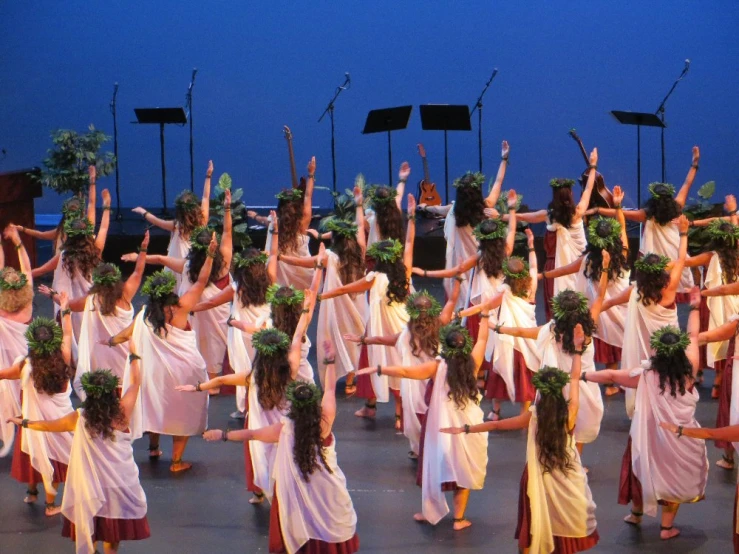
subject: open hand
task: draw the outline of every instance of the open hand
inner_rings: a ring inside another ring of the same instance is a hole
[[[615,185],[613,189],[613,200],[616,205],[622,205],[625,195],[625,193],[620,185]]]
[[[175,387],[175,390],[181,392],[196,392],[196,386],[192,385],[180,385]]]
[[[589,161],[591,166],[597,166],[598,162],[598,152],[597,148],[593,148],[593,149],[589,157]]]
[[[575,327],[573,331],[573,343],[576,349],[577,350],[581,350],[585,342],[585,334],[582,326],[579,322]]]
[[[501,156],[506,159],[509,155],[510,149],[508,142],[505,140],[502,141]]]
[[[692,164],[697,166],[700,160],[700,150],[698,146],[694,146],[692,149]]]
[[[516,193],[514,189],[510,189],[507,194],[507,205],[509,209],[516,209],[517,199],[518,198]]]
[[[138,259],[138,254],[136,253],[128,253],[121,256],[121,261],[128,262],[134,262]]]
[[[11,423],[17,426],[21,426],[22,424],[22,418],[20,417],[12,417],[6,420],[7,423]]]
[[[67,292],[63,291],[59,293],[59,301],[60,309],[63,311],[68,309],[69,307],[69,298]]]
[[[275,210],[271,210],[270,212],[270,216],[272,225],[272,229],[274,233],[279,231],[279,223],[277,215]]]
[[[330,340],[325,340],[324,339],[323,344],[324,355],[326,359],[334,359],[335,353],[334,349],[333,344]]]
[[[441,427],[440,432],[448,434],[460,434],[464,432],[464,428],[462,427],[445,427],[447,428],[442,428]]]
[[[344,334],[343,337],[346,341],[357,343],[360,343],[362,338],[360,335],[352,334]]]
[[[150,234],[149,230],[145,230],[144,237],[140,246],[141,250],[145,250],[149,248],[148,247],[150,240]]]
[[[50,297],[52,296],[52,289],[45,285],[39,285],[38,289],[37,289],[39,293],[45,296]]]
[[[224,433],[221,429],[213,429],[212,430],[208,430],[203,433],[203,439],[209,442],[217,441],[222,440]]]
[[[609,252],[607,250],[603,249],[602,251],[601,249],[602,261],[602,269],[606,269],[610,266],[611,256]]]
[[[527,227],[524,231],[525,234],[527,238],[527,244],[529,249],[534,248],[534,235],[530,228]]]
[[[209,178],[212,176],[214,169],[213,161],[211,160],[209,160],[206,172],[206,177]]]
[[[212,234],[211,240],[208,247],[208,253],[212,256],[213,256],[218,248],[218,244],[215,231]]]
[[[254,219],[256,219],[258,215],[256,211],[251,210],[247,210],[246,215],[247,213],[247,217]]]
[[[315,239],[318,240],[319,238],[319,234],[317,230],[310,228],[309,227],[306,231],[307,234],[311,236]]]
[[[3,234],[6,239],[11,241],[14,245],[18,245],[22,242],[19,235],[18,226],[11,223],[5,229]]]
[[[689,301],[691,308],[700,308],[701,296],[700,290],[698,286],[695,286],[690,289],[689,294]]]
[[[93,165],[88,166],[88,172],[90,183],[94,184],[96,180],[96,167],[93,163]]]
[[[684,215],[680,215],[677,219],[678,227],[680,233],[687,233],[689,229],[690,225],[690,222],[687,217],[683,214]]]
[[[357,185],[355,185],[353,191],[354,201],[357,206],[362,205],[363,203],[363,196],[361,188]]]
[[[103,190],[101,194],[103,202],[103,206],[106,207],[110,207],[111,203],[111,195],[108,189],[103,189]]]
[[[409,177],[411,172],[411,168],[407,161],[405,161],[401,164],[400,169],[398,174],[400,182],[401,181],[407,181],[408,177]]]
[[[316,168],[316,159],[314,155],[309,162],[307,166],[307,169],[309,176],[313,176],[315,174]]]
[[[407,213],[409,217],[411,217],[415,214],[416,208],[416,200],[414,196],[414,195],[409,193],[407,196]]]
[[[499,218],[500,216],[499,212],[494,208],[484,208],[484,214],[486,218]]]
[[[132,209],[132,212],[143,216],[147,211],[142,207],[136,207]]]
[[[678,426],[670,422],[664,421],[663,421],[659,423],[660,427],[661,427],[671,433],[675,433],[676,434],[678,430]]]
[[[231,202],[232,198],[231,195],[231,190],[227,188],[224,192],[224,200],[223,205],[224,209],[229,209],[231,206]]]
[[[426,270],[417,267],[413,267],[412,269],[412,273],[413,275],[424,276],[424,272],[425,274]]]
[[[730,194],[725,197],[725,201],[724,208],[727,212],[731,214],[737,210],[737,204],[736,197]]]

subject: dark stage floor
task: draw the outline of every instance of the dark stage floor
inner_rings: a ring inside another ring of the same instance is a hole
[[[358,516],[361,552],[385,553],[500,552],[518,552],[513,536],[516,524],[518,488],[525,457],[525,437],[523,432],[490,435],[488,472],[485,490],[472,492],[467,515],[474,525],[463,532],[453,533],[449,518],[435,528],[413,522],[412,515],[420,509],[421,490],[415,486],[416,464],[407,458],[408,442],[393,431],[392,405],[381,406],[376,423],[357,419],[352,414],[363,403],[360,399],[340,400],[335,427],[339,462],[346,476]],[[197,436],[190,441],[185,458],[195,464],[191,472],[173,477],[168,470],[172,442],[163,438],[164,459],[156,464],[147,461],[146,440],[135,443],[136,458],[140,465],[141,480],[147,494],[152,538],[139,543],[123,543],[121,552],[139,553],[160,552],[170,553],[267,552],[269,505],[251,506],[245,489],[242,444],[206,443]],[[617,504],[618,477],[629,426],[621,397],[606,399],[606,412],[599,440],[585,449],[584,461],[590,468],[590,485],[598,507],[596,513],[601,542],[592,552],[617,553],[637,552],[646,553],[731,552],[735,474],[713,466],[721,451],[710,445],[711,470],[705,502],[681,507],[676,522],[683,535],[666,543],[659,540],[659,520],[646,518],[640,529],[621,522],[629,509]],[[73,544],[60,536],[61,517],[45,518],[42,504],[28,506],[22,503],[25,487],[9,478],[10,458],[0,459],[0,553],[7,554],[30,552],[74,552]],[[227,415],[234,410],[233,396],[212,399],[210,410],[210,427],[237,426]],[[713,426],[718,402],[710,400],[710,382],[702,388],[697,417],[702,424]],[[503,416],[515,415],[518,409],[509,403],[503,407]]]

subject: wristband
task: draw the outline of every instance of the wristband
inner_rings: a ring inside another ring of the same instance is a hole
[[[324,359],[323,361],[324,365],[330,365],[335,364],[335,358],[330,358],[332,359]]]
[[[71,309],[68,308],[61,311],[61,317],[72,314],[71,313]]]
[[[681,237],[685,236],[686,238],[688,235],[688,233],[686,232],[680,232],[679,235]]]
[[[113,209],[112,206],[103,206],[102,209],[104,211],[111,211]]]
[[[529,248],[528,247],[528,252],[535,252],[535,248],[533,247]]]
[[[308,174],[308,178],[311,179],[315,179],[315,174]]]
[[[148,248],[139,248],[139,253],[146,253],[148,252]]]
[[[585,352],[587,348],[586,344],[585,346],[584,344],[582,350],[573,350],[573,354],[579,355],[582,356]]]
[[[212,177],[212,173],[210,174],[206,173],[205,178],[207,179],[211,179]]]
[[[408,222],[409,221],[416,221],[416,213],[407,215]]]
[[[613,209],[620,210],[622,209],[622,205],[620,204],[615,204]]]
[[[465,424],[463,428],[464,428],[465,435],[470,433],[470,426],[469,424]]]
[[[146,211],[142,214],[142,218],[145,220],[146,220],[146,216],[150,213],[147,211]]]
[[[305,308],[301,310],[301,314],[304,314],[309,313],[310,310],[307,308]]]
[[[407,181],[407,177],[406,179],[400,178],[399,181],[400,183],[404,183],[404,185]]]
[[[423,277],[425,278],[429,277],[427,275],[428,272],[425,268],[423,271]]]
[[[206,256],[210,258],[215,259],[216,255],[216,252],[211,253],[210,251],[206,251]]]
[[[29,420],[25,418],[23,418],[21,424],[22,428],[28,428]]]
[[[695,163],[697,164],[693,164],[692,163],[691,168],[698,170],[699,168],[699,164]]]
[[[684,427],[681,425],[679,425],[677,429],[677,437],[680,438],[683,434]]]
[[[361,336],[360,339],[360,344],[362,345],[366,345],[366,338],[365,336]]]
[[[485,314],[481,313],[479,315],[480,318],[489,318],[490,316],[490,314],[488,313]]]
[[[268,231],[273,235],[277,235],[279,234],[277,230],[270,229],[272,230]]]
[[[729,210],[728,215],[736,215],[739,211],[739,209],[734,209],[736,210],[730,211]]]
[[[129,363],[131,363],[136,360],[140,360],[142,358],[136,354],[132,353],[129,353],[128,359],[129,361]]]
[[[690,312],[695,311],[700,310],[700,307],[696,307],[690,306],[689,309]]]
[[[196,385],[195,390],[198,392],[202,392],[201,385],[202,384],[198,381]]]
[[[587,372],[582,372],[580,378],[580,380],[584,382],[588,382],[586,376]]]
[[[588,167],[589,170],[597,170],[597,164],[589,164]]]
[[[22,242],[13,246],[16,250],[20,250],[23,246],[23,243]]]
[[[507,163],[509,160],[509,155],[504,155],[506,156],[501,156],[501,161],[503,161]]]
[[[382,369],[380,364],[378,364],[377,367],[377,375],[380,376],[382,375]]]
[[[463,274],[459,274],[455,276],[454,279],[460,282],[460,283],[465,281],[466,279]]]
[[[495,325],[494,329],[493,329],[495,333],[500,334],[500,329],[501,331],[502,325],[500,324],[496,324],[498,325]]]
[[[228,438],[229,430],[227,429],[223,430],[222,431],[222,439],[220,439],[224,442],[228,442]]]

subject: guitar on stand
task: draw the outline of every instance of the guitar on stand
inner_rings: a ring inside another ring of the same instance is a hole
[[[595,181],[588,208],[602,207],[609,208],[613,208],[613,197],[612,192],[607,188],[602,174],[596,171]],[[577,134],[574,128],[567,133],[578,143],[582,155],[585,161],[587,167],[590,163],[588,154],[581,139]],[[580,183],[583,188],[586,186],[589,170],[586,169],[580,177]]]
[[[288,145],[288,149],[291,174],[291,182],[293,188],[301,188],[301,191],[305,189],[304,179],[298,179],[292,142],[293,136],[289,127],[286,124],[282,129]]]
[[[438,206],[442,204],[441,197],[436,189],[436,185],[431,181],[425,149],[423,145],[419,143],[417,146],[419,154],[423,163],[424,178],[418,183],[417,202],[419,204],[424,204],[428,206]]]

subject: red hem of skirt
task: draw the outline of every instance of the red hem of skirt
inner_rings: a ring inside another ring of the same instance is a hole
[[[595,350],[594,359],[595,362],[605,364],[620,363],[622,355],[622,348],[608,343],[597,337],[594,337],[594,346]]]
[[[247,491],[254,493],[256,496],[263,492],[254,482],[254,473],[252,460],[249,447],[250,442],[245,440],[243,445],[244,451],[245,475]],[[249,406],[248,395],[246,396],[245,403],[246,416],[244,420],[244,429],[248,429]]]
[[[371,379],[369,375],[359,375],[356,379],[356,391],[355,396],[358,398],[362,398],[367,400],[376,398],[372,384]],[[363,345],[360,350],[360,353],[358,365],[358,369],[370,366],[369,365],[367,345]]]
[[[528,468],[525,464],[520,483],[518,507],[518,521],[515,536],[521,549],[527,548],[531,545],[530,522],[531,518],[530,507],[530,502],[527,494],[528,472]],[[572,554],[590,549],[595,547],[599,541],[599,535],[596,528],[589,536],[576,538],[570,537],[553,536],[554,542],[554,550],[552,554]]]
[[[515,394],[514,402],[520,403],[527,402],[533,402],[537,394],[532,382],[533,373],[526,365],[525,359],[522,353],[515,349],[513,362],[514,370]],[[504,379],[491,368],[488,374],[488,378],[486,384],[485,398],[496,400],[510,400]]]
[[[716,423],[716,427],[724,427],[730,425],[730,415],[732,391],[733,371],[732,372],[733,360],[723,360],[716,363],[716,367],[717,371],[722,370],[722,380],[719,392],[719,399]],[[717,448],[724,449],[732,447],[732,443],[728,441],[718,440],[713,442]],[[728,352],[734,353],[734,340],[733,336],[729,343]]]
[[[149,525],[146,515],[142,518],[138,519],[119,519],[98,517],[94,517],[94,529],[92,539],[93,543],[100,541],[110,543],[117,543],[122,541],[139,540],[143,540],[149,538],[151,534]],[[76,525],[64,516],[63,521],[62,536],[76,541]]]
[[[42,483],[43,479],[40,473],[32,467],[30,456],[22,451],[22,433],[18,433],[14,446],[13,458],[11,464],[11,477],[20,482],[26,484],[31,482],[38,483]],[[65,482],[67,474],[67,464],[54,460],[50,460],[54,471],[53,482],[58,483]]]

